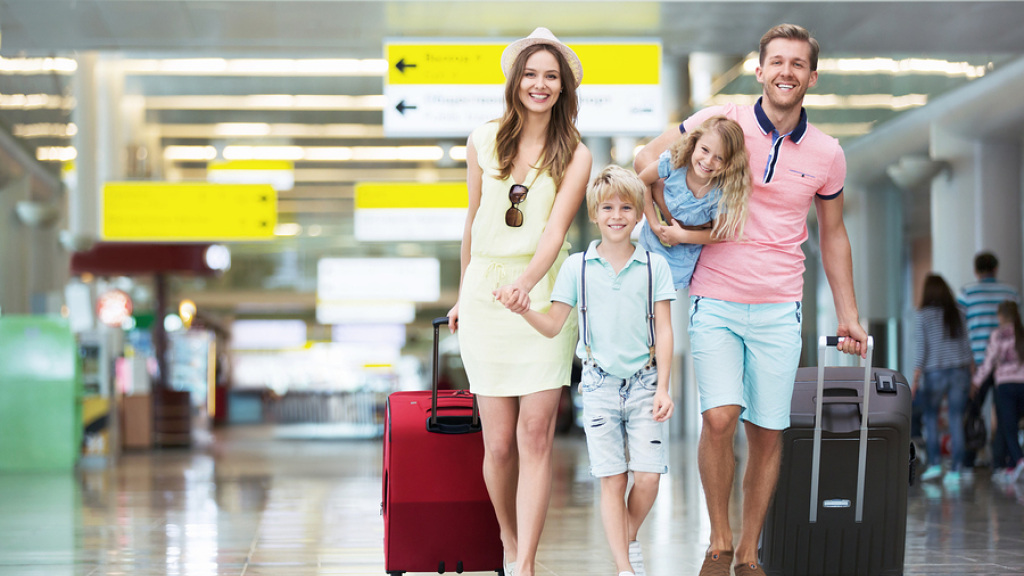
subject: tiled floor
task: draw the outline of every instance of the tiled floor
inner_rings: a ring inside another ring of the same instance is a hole
[[[163,451],[125,456],[116,469],[80,471],[74,474],[0,474],[0,575],[92,576],[97,575],[331,575],[383,575],[379,442],[274,440],[268,428],[238,428],[220,432],[212,449],[205,451]],[[939,484],[911,488],[906,574],[1024,574],[1024,488],[999,488],[982,471],[973,483],[951,490]],[[588,472],[583,438],[558,438],[554,496],[539,555],[540,573],[562,576],[615,574],[596,510],[597,492]],[[709,532],[690,443],[676,440],[672,447],[671,473],[664,477],[661,494],[642,534],[649,575],[696,574]]]

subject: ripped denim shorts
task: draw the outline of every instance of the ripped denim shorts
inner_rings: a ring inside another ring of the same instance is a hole
[[[657,367],[643,368],[629,378],[623,379],[607,373],[594,363],[584,363],[580,389],[583,400],[583,422],[586,434],[591,474],[596,477],[607,477],[631,471],[663,474],[667,472],[667,456],[665,445],[667,438],[667,422],[656,422],[653,417],[653,402],[657,384]]]

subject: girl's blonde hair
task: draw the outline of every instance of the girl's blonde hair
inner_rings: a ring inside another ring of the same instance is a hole
[[[527,111],[518,94],[527,60],[534,54],[542,50],[551,53],[558,61],[562,91],[552,108],[545,145],[541,157],[538,173],[547,170],[555,182],[556,191],[559,187],[574,153],[581,140],[576,124],[579,106],[575,78],[568,62],[558,49],[547,44],[536,44],[523,50],[516,59],[505,85],[505,112],[500,120],[496,138],[496,153],[500,169],[500,178],[507,179],[511,174],[514,160],[518,154],[521,135],[525,123]]]
[[[603,202],[617,196],[625,203],[630,204],[636,209],[638,215],[643,215],[645,203],[644,195],[646,187],[636,174],[626,169],[616,165],[610,165],[605,168],[595,177],[587,188],[586,195],[588,214],[591,220],[596,220],[597,207]]]
[[[672,168],[690,167],[692,156],[698,141],[707,133],[714,132],[719,135],[722,147],[723,166],[713,177],[717,186],[721,191],[718,207],[718,216],[711,235],[717,239],[740,239],[747,219],[749,201],[752,191],[752,181],[743,131],[739,124],[723,116],[713,116],[694,129],[686,133],[683,138],[675,143],[670,150]]]

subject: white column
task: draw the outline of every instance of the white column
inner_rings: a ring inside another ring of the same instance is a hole
[[[1000,280],[1015,286],[1020,290],[1022,286],[1022,232],[1021,209],[1021,147],[1019,142],[1011,141],[981,140],[974,143],[975,211],[975,225],[974,244],[975,252],[987,250],[996,255],[1000,264],[998,274]]]

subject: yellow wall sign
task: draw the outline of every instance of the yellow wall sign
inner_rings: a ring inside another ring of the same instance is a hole
[[[439,208],[460,208],[464,209],[468,207],[468,190],[465,182],[447,183],[398,183],[375,182],[371,183],[357,183],[355,187],[355,210],[366,209]]]
[[[504,44],[412,44],[390,43],[386,48],[389,65],[388,84],[402,84],[425,85],[434,84],[504,84],[505,80],[500,65]],[[569,43],[579,57],[584,70],[584,85],[619,85],[658,84],[660,79],[661,45],[657,43],[615,43],[609,44]]]
[[[202,183],[128,182],[114,182],[104,185],[102,205],[102,238],[107,241],[164,242],[249,241],[273,239],[277,218],[276,192],[270,184],[224,184]]]

